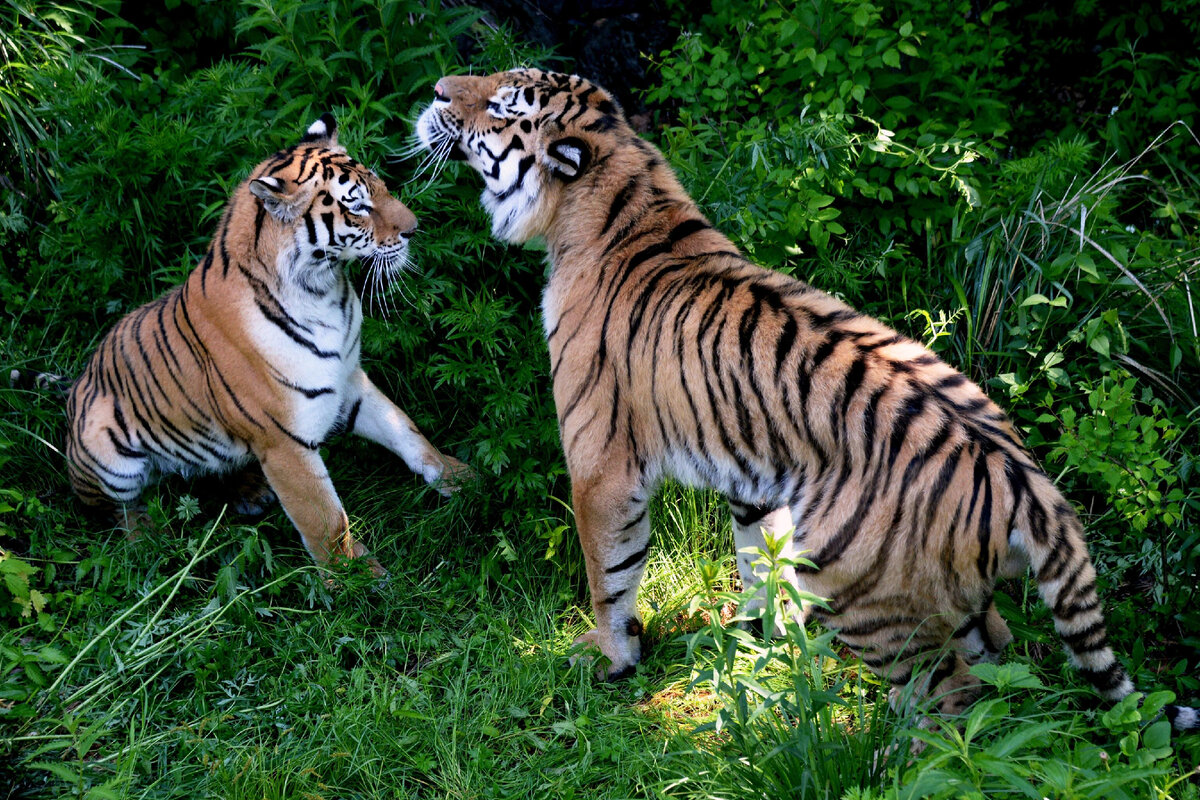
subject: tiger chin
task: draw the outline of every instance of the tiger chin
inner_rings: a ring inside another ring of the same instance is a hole
[[[630,673],[640,659],[642,626],[635,603],[649,549],[648,501],[663,478],[718,490],[729,498],[740,575],[747,590],[762,584],[747,548],[764,546],[763,531],[788,535],[783,556],[805,554],[817,568],[795,567],[786,576],[801,589],[828,599],[829,608],[805,608],[898,691],[909,685],[949,714],[965,708],[979,687],[970,665],[995,658],[1012,637],[992,598],[996,579],[1031,569],[1073,664],[1109,701],[1127,696],[1134,687],[1111,650],[1080,520],[1024,446],[1009,418],[973,383],[922,346],[813,286],[752,264],[700,212],[658,150],[632,131],[616,101],[602,88],[577,76],[523,69],[491,75],[443,77],[417,124],[417,138],[432,151],[464,160],[483,178],[483,197],[496,236],[512,243],[543,237],[551,266],[542,304],[557,414],[597,626],[580,640],[602,651],[601,673],[613,679]],[[1196,710],[1172,705],[1167,712],[1179,730],[1200,725]]]
[[[124,317],[107,334],[68,393],[66,455],[71,486],[86,505],[110,510],[133,535],[131,510],[145,488],[157,475],[175,473],[193,476],[246,469],[244,509],[259,510],[277,497],[316,562],[368,556],[367,548],[350,533],[348,519],[318,450],[327,437],[344,430],[380,443],[400,457],[410,469],[447,495],[472,473],[467,466],[433,447],[407,416],[374,385],[360,366],[361,304],[343,269],[352,259],[360,259],[390,278],[408,263],[408,246],[418,221],[371,170],[348,155],[337,142],[336,120],[326,113],[306,130],[299,143],[262,161],[232,193],[205,257],[181,285]],[[377,559],[368,560],[376,575],[386,574]]]

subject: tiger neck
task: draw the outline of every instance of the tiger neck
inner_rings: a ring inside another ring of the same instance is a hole
[[[574,325],[583,317],[605,317],[604,306],[611,306],[618,294],[640,284],[632,275],[637,270],[653,269],[662,254],[687,257],[703,253],[740,254],[730,240],[712,228],[657,150],[640,139],[613,153],[590,180],[586,177],[565,188],[557,204],[558,214],[545,235],[550,272],[542,298],[543,321],[554,361],[558,358],[560,346],[553,335],[561,324]]]
[[[593,174],[563,188],[557,203],[557,214],[545,236],[552,277],[568,278],[573,272],[602,270],[608,274],[629,266],[630,251],[637,252],[639,244],[648,245],[656,239],[656,228],[667,230],[686,219],[705,219],[658,150],[631,132],[628,139],[603,158]]]
[[[231,224],[214,238],[198,270],[203,294],[207,295],[210,283],[213,279],[249,282],[256,294],[266,292],[285,305],[326,305],[332,297],[340,304],[348,303],[347,294],[353,295],[341,264],[335,261],[316,259],[297,250],[290,227],[261,220],[246,220],[239,224]]]
[[[557,204],[559,214],[545,236],[550,266],[550,282],[573,286],[603,284],[637,267],[656,254],[671,252],[680,255],[721,251],[737,255],[737,246],[711,226],[658,151],[639,139],[637,144],[616,151],[595,179],[568,186]]]

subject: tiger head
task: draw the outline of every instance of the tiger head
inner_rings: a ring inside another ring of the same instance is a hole
[[[434,101],[419,117],[415,130],[420,143],[438,157],[464,160],[484,177],[482,202],[492,218],[494,236],[516,244],[547,233],[554,223],[566,192],[587,188],[579,183],[591,166],[612,155],[615,144],[636,138],[618,104],[605,90],[578,76],[528,69],[518,69],[486,76],[450,76],[441,78],[434,87]]]
[[[351,157],[337,142],[337,125],[331,114],[325,114],[308,128],[300,143],[269,158],[254,169],[245,186],[258,202],[254,227],[255,251],[262,244],[275,250],[275,266],[284,278],[316,290],[339,278],[342,263],[361,258],[370,268],[375,282],[391,278],[408,263],[408,242],[418,224],[414,214],[389,192],[387,185],[371,170]]]

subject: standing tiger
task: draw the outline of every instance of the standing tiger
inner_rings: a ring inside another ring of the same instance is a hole
[[[649,548],[648,500],[664,477],[727,495],[737,548],[764,546],[763,530],[792,535],[784,555],[805,552],[817,569],[798,567],[788,577],[800,588],[828,599],[829,609],[807,609],[895,688],[910,684],[952,713],[968,704],[979,681],[967,671],[976,660],[995,658],[1012,637],[992,601],[995,580],[1031,567],[1073,663],[1104,697],[1116,701],[1134,688],[1111,651],[1080,520],[1023,445],[1010,420],[979,388],[924,347],[808,284],[750,263],[699,211],[659,152],[635,134],[609,93],[580,77],[522,69],[482,77],[444,77],[417,123],[418,140],[438,155],[463,159],[484,177],[483,200],[498,238],[513,243],[544,237],[551,269],[542,303],[559,427],[572,486],[573,509],[585,558],[596,628],[579,638],[605,655],[610,679],[628,675],[640,659],[642,626],[635,603]],[[1179,730],[1200,726],[1196,710],[1174,705],[1168,712]],[[738,555],[739,572],[748,589],[760,581],[749,556]],[[914,682],[915,666],[933,663],[927,681]]]
[[[366,547],[355,540],[318,448],[334,431],[345,429],[386,446],[422,477],[448,493],[468,468],[433,447],[399,408],[374,386],[360,366],[361,305],[344,272],[345,263],[358,257],[389,278],[408,263],[408,241],[418,225],[414,215],[390,193],[381,179],[338,146],[334,118],[327,114],[312,124],[297,145],[267,158],[233,192],[206,255],[183,284],[127,315],[106,335],[68,395],[67,458],[71,484],[84,503],[124,512],[156,474],[224,472],[258,462],[270,488],[248,501],[268,501],[273,490],[315,561],[367,555]]]

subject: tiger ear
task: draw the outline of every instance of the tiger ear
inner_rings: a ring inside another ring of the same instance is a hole
[[[545,162],[547,167],[566,182],[574,181],[584,173],[591,162],[591,150],[587,143],[577,137],[569,136],[552,141],[547,147]]]
[[[260,178],[251,179],[249,183],[249,189],[252,194],[262,200],[264,208],[274,217],[285,223],[293,221],[302,211],[305,198],[291,186],[291,182],[282,180],[271,175]]]
[[[337,145],[337,123],[332,114],[326,112],[317,120],[309,126],[301,140],[302,143],[316,142],[331,148]]]

